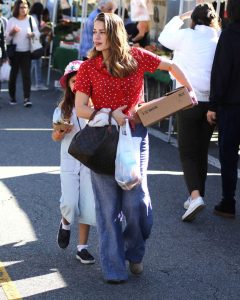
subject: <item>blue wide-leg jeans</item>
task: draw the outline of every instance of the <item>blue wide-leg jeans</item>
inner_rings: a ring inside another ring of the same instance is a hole
[[[138,263],[142,261],[145,251],[145,241],[150,235],[152,224],[152,207],[147,185],[147,177],[146,173],[148,164],[149,150],[147,129],[138,124],[132,132],[132,136],[140,141],[140,165],[142,176],[142,183],[135,187],[129,191],[122,190],[118,185],[113,176],[98,174],[91,171],[93,187],[96,205],[96,215],[99,238],[100,256],[100,262],[105,280],[127,280],[128,274],[125,261],[127,260],[134,263]],[[123,216],[126,218],[126,224],[124,231],[122,224]]]

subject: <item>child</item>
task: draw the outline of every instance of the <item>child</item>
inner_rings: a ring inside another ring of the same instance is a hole
[[[60,79],[60,84],[65,90],[63,98],[58,107],[55,109],[52,122],[57,123],[63,120],[72,123],[73,127],[63,130],[53,129],[52,138],[55,141],[61,141],[61,187],[62,195],[60,201],[60,207],[62,218],[57,238],[59,247],[64,249],[68,246],[70,238],[70,226],[73,221],[75,212],[79,212],[79,244],[77,247],[77,253],[76,258],[84,264],[91,264],[95,262],[94,257],[87,251],[87,243],[90,225],[95,225],[95,208],[94,197],[91,183],[90,170],[75,159],[68,153],[68,147],[74,135],[86,125],[86,121],[81,118],[77,118],[75,110],[75,94],[73,93],[73,89],[77,72],[82,62],[78,60],[69,63],[65,69],[64,75]]]

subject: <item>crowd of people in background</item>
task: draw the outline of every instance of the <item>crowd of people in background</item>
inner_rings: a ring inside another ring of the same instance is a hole
[[[47,12],[41,3],[37,2],[31,6],[29,2],[25,0],[16,0],[12,10],[12,16],[8,19],[2,16],[0,17],[1,25],[1,35],[0,39],[1,57],[1,64],[7,61],[11,66],[8,84],[8,89],[10,98],[9,103],[11,105],[16,105],[19,100],[19,94],[16,98],[16,83],[19,71],[21,72],[23,87],[23,105],[26,107],[31,107],[32,105],[30,98],[31,91],[44,90],[49,89],[43,84],[41,64],[41,58],[37,59],[31,59],[31,39],[41,39],[41,33],[45,34],[44,28],[44,18]],[[34,85],[30,86],[32,82]]]
[[[127,260],[132,274],[139,275],[143,272],[143,260],[147,240],[150,235],[153,223],[151,202],[147,182],[147,172],[149,150],[147,129],[139,121],[136,114],[137,106],[143,102],[143,81],[145,72],[153,72],[158,69],[170,72],[177,81],[177,87],[182,85],[186,87],[198,101],[198,105],[177,113],[177,128],[180,159],[189,196],[184,203],[185,212],[182,217],[182,221],[192,221],[205,206],[204,198],[208,164],[208,150],[212,134],[217,125],[219,137],[219,154],[221,166],[222,190],[222,200],[214,207],[214,212],[222,217],[234,218],[236,203],[235,195],[238,177],[238,168],[240,137],[240,93],[239,89],[240,75],[240,7],[239,0],[228,0],[227,9],[228,22],[224,22],[224,26],[211,3],[204,2],[196,5],[193,11],[186,12],[174,17],[168,22],[159,36],[160,44],[173,52],[173,59],[169,60],[144,49],[150,45],[150,20],[132,22],[127,10],[118,12],[115,0],[99,0],[97,7],[89,15],[84,25],[79,52],[80,60],[70,62],[60,80],[64,94],[53,116],[54,124],[66,119],[72,125],[64,130],[53,128],[52,140],[61,142],[61,194],[60,205],[61,217],[57,240],[60,248],[66,249],[70,243],[71,226],[77,213],[79,225],[79,240],[76,258],[85,264],[91,264],[96,261],[88,250],[88,238],[90,227],[96,225],[98,229],[101,266],[105,282],[117,284],[124,282],[128,279]],[[99,120],[104,120],[106,113],[101,111],[102,108],[111,110],[111,116],[117,126],[123,126],[127,118],[131,125],[131,132],[140,153],[139,164],[143,181],[130,191],[123,190],[117,184],[114,176],[99,174],[90,170],[66,152],[74,135],[84,127],[96,109]],[[33,37],[40,37],[44,20],[48,17],[48,13],[41,3],[34,3],[31,8],[28,0],[15,0],[12,16],[9,20],[0,17],[0,66],[8,60],[11,66],[8,88],[11,105],[16,105],[19,100],[16,94],[16,84],[19,70],[22,76],[24,107],[32,107],[31,91],[47,90],[42,77],[41,58],[31,60],[30,41]],[[6,44],[14,48],[13,55],[8,54]],[[191,21],[189,28],[182,28],[186,19]],[[123,216],[126,224],[123,230],[122,226]]]

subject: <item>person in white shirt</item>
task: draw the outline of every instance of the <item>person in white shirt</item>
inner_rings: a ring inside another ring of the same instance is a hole
[[[53,118],[53,123],[58,123],[64,120],[71,123],[73,127],[61,128],[57,128],[55,127],[52,133],[52,140],[61,142],[61,151],[60,158],[61,164],[60,168],[61,186],[60,210],[62,215],[57,238],[58,246],[63,249],[67,248],[70,242],[71,228],[76,214],[78,215],[79,231],[79,243],[77,246],[77,252],[76,257],[82,264],[91,264],[95,263],[95,259],[89,252],[87,243],[90,229],[90,225],[95,225],[96,221],[95,210],[95,203],[93,189],[91,181],[90,169],[71,156],[68,152],[69,146],[75,134],[85,127],[87,122],[82,118],[78,118],[76,114],[74,86],[76,79],[76,74],[82,63],[79,59],[71,62],[66,66],[64,74],[60,79],[60,83],[64,91],[63,99],[62,100],[54,111]]]
[[[30,39],[35,36],[39,37],[40,34],[35,21],[33,17],[32,20],[33,33],[31,30],[28,12],[29,14],[30,3],[25,0],[17,0],[14,4],[13,13],[13,17],[10,18],[7,25],[6,34],[6,38],[7,44],[15,44],[16,48],[13,57],[10,58],[11,69],[9,81],[9,94],[11,98],[10,102],[11,106],[17,104],[16,97],[16,82],[19,69],[21,70],[22,77],[23,81],[24,105],[26,107],[31,107],[32,105],[29,98],[30,98],[31,76],[30,77],[31,64]]]
[[[208,110],[209,102],[210,80],[211,70],[214,56],[220,32],[220,28],[217,15],[212,5],[208,3],[202,3],[196,6],[194,10],[174,17],[170,21],[164,28],[159,37],[159,42],[164,46],[174,51],[174,55],[173,59],[184,71],[195,91],[199,104],[191,109],[180,111],[177,115],[178,139],[180,158],[189,195],[188,199],[184,203],[184,207],[186,211],[182,217],[182,221],[191,221],[195,218],[196,214],[204,208],[205,204],[203,200],[205,189],[205,183],[207,174],[208,156],[208,148],[214,127],[207,122],[206,114]],[[190,28],[181,29],[185,20],[191,17],[191,24]]]

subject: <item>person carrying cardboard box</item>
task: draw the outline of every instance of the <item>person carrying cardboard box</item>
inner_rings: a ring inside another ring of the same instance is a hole
[[[206,117],[209,105],[210,77],[212,64],[216,47],[218,41],[220,29],[218,21],[218,17],[212,5],[208,3],[201,3],[196,6],[194,10],[174,17],[170,21],[165,27],[159,37],[159,42],[166,47],[174,51],[174,55],[173,60],[180,65],[191,82],[198,100],[198,105],[190,109],[184,110],[177,113],[178,140],[180,157],[184,174],[185,181],[188,189],[189,195],[188,199],[184,203],[185,212],[182,217],[182,221],[191,221],[195,218],[196,214],[204,208],[205,204],[203,200],[205,192],[205,183],[207,174],[208,156],[208,149],[214,126],[209,124]],[[191,17],[191,28],[181,29],[184,20]]]

